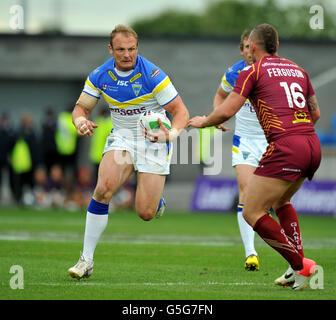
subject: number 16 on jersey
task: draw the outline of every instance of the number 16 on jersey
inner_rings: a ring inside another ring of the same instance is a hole
[[[299,108],[304,108],[306,103],[305,97],[304,97],[302,88],[298,83],[294,82],[290,84],[290,87],[287,82],[280,82],[280,86],[284,88],[286,94],[289,107],[292,108],[294,107],[293,102]]]

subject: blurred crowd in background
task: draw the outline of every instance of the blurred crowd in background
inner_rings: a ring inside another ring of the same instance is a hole
[[[81,140],[87,138],[78,136],[72,121],[72,106],[61,112],[56,112],[52,106],[47,106],[45,110],[41,123],[37,123],[31,114],[27,113],[21,116],[19,123],[15,126],[13,120],[8,112],[3,112],[0,116],[0,134],[1,138],[0,151],[0,178],[1,204],[8,203],[23,206],[33,206],[37,208],[62,208],[70,210],[87,209],[95,186],[98,173],[98,169],[107,135],[111,132],[112,124],[107,107],[101,110],[94,119],[99,126],[89,141],[89,152],[87,161],[79,161],[79,148]],[[132,208],[134,204],[135,184],[134,177],[132,176],[113,198],[110,204],[110,211],[121,209]]]
[[[20,119],[16,119],[16,126],[9,112],[1,112],[0,117],[0,205],[32,206],[39,208],[62,208],[70,210],[86,210],[92,197],[98,175],[98,169],[107,136],[112,130],[112,122],[107,107],[99,109],[96,116],[92,120],[99,125],[91,138],[79,137],[72,122],[72,116],[73,104],[67,109],[57,113],[52,106],[47,106],[43,112],[42,121],[37,121],[31,113],[23,114]],[[113,197],[109,207],[111,211],[130,208],[134,208],[136,183],[136,176],[134,173],[124,185]],[[207,134],[209,142],[213,137],[215,128],[200,129],[200,139],[196,152],[199,157],[201,173],[212,152],[211,144],[203,142],[202,136]],[[330,122],[330,129],[323,131],[317,130],[322,146],[336,148],[336,113],[334,113]],[[80,150],[85,143],[89,150]]]

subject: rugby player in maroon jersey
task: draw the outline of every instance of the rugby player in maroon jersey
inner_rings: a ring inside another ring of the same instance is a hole
[[[288,285],[293,284],[293,290],[299,290],[305,287],[309,277],[315,272],[316,262],[304,257],[298,218],[295,210],[290,201],[293,196],[299,189],[306,178],[311,179],[318,168],[321,160],[321,149],[318,137],[315,132],[314,125],[320,117],[320,111],[314,91],[306,72],[294,62],[278,56],[277,51],[279,44],[277,31],[270,24],[262,24],[253,29],[249,37],[251,54],[255,63],[245,68],[238,77],[233,91],[222,104],[213,111],[210,115],[202,117],[198,116],[191,119],[188,125],[201,128],[220,124],[229,119],[241,108],[247,98],[252,102],[269,145],[260,162],[248,186],[243,215],[246,220],[267,244],[280,253],[289,263],[290,267],[282,276],[275,280],[275,284]],[[270,206],[274,209],[279,219],[279,223],[267,213]]]

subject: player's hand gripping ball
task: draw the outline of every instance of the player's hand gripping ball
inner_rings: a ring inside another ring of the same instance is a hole
[[[169,134],[171,127],[171,122],[165,114],[149,111],[147,111],[141,115],[138,122],[139,125],[145,138],[152,142],[166,142],[169,138]]]
[[[141,115],[139,119],[139,124],[141,128],[147,131],[157,132],[160,128],[160,125],[158,121],[159,117],[162,123],[167,129],[171,129],[171,123],[167,116],[164,114],[156,112],[148,111],[147,111]]]

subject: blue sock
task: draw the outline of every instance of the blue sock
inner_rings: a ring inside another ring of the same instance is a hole
[[[93,198],[92,198],[88,208],[88,212],[93,213],[91,214],[102,215],[108,214],[108,210],[109,206],[108,204],[101,203],[97,201]]]

